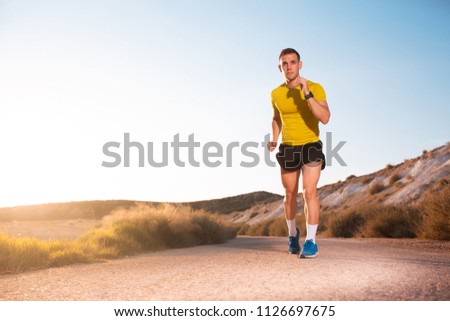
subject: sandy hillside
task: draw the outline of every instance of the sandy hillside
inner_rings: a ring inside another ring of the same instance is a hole
[[[435,192],[450,183],[450,142],[443,146],[430,151],[424,151],[421,156],[408,160],[396,165],[388,165],[383,169],[373,173],[361,176],[350,176],[346,180],[324,186],[317,190],[322,208],[337,211],[362,204],[405,204],[412,205],[418,203],[428,191]],[[283,208],[282,199],[271,202],[258,204],[244,211],[237,211],[230,214],[235,222],[244,223],[251,225],[264,220],[283,216]],[[303,212],[303,199],[301,194],[298,194],[298,211]],[[376,193],[371,192],[374,185],[378,185],[380,191]]]

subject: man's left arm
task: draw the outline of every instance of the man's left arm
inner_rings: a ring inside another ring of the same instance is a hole
[[[317,100],[313,97],[307,98],[310,93],[306,79],[302,77],[300,77],[300,86],[302,91],[304,95],[307,100],[313,114],[318,120],[324,124],[327,124],[330,118],[330,111],[326,100]]]

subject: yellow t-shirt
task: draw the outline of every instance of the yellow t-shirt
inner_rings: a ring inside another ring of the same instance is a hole
[[[313,114],[304,95],[299,86],[289,89],[284,83],[272,91],[271,96],[272,106],[278,110],[280,114],[282,122],[282,144],[296,146],[319,141],[319,133],[318,120]],[[312,82],[308,80],[308,88],[313,93],[314,97],[317,101],[326,100],[326,95],[324,89],[320,84]]]

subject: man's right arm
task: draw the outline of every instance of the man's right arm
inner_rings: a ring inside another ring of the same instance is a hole
[[[280,132],[281,132],[282,124],[280,113],[276,107],[273,108],[274,112],[272,120],[272,139],[269,141],[267,146],[270,152],[272,152],[276,147]]]

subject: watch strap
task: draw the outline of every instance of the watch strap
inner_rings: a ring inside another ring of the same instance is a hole
[[[313,93],[311,92],[308,93],[308,94],[304,96],[305,99],[309,99],[314,97]]]

